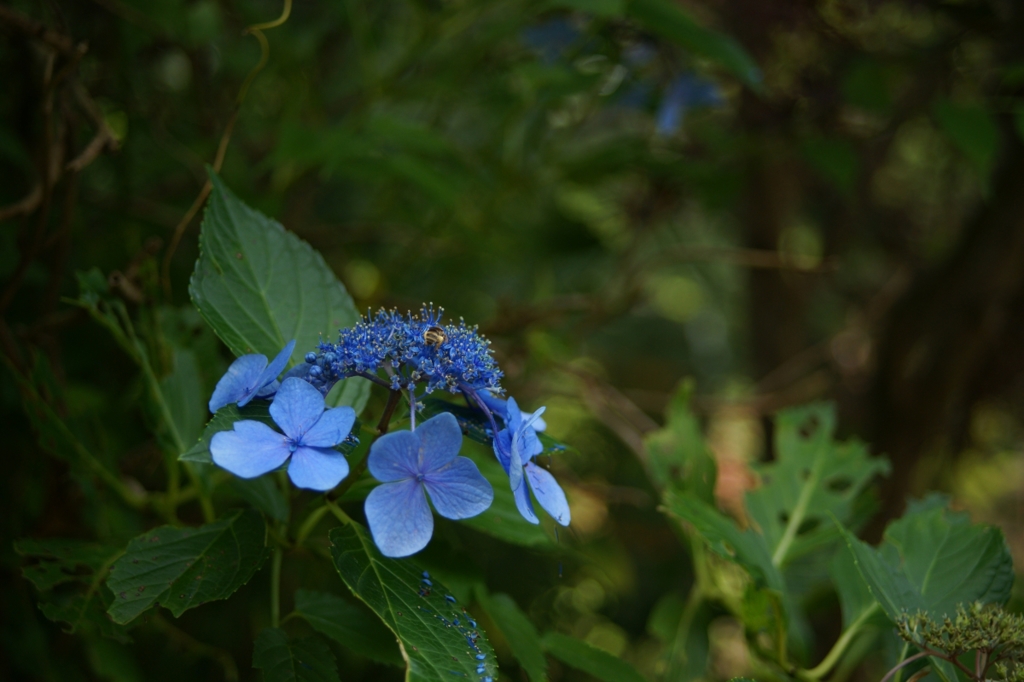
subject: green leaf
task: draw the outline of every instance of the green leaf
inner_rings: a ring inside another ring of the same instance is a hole
[[[838,595],[841,607],[844,631],[853,624],[878,608],[878,604],[865,582],[860,576],[852,550],[848,546],[844,546],[839,549],[830,565],[829,573]]]
[[[291,338],[297,341],[291,361],[297,362],[324,337],[333,338],[339,328],[352,326],[359,319],[350,296],[320,255],[305,242],[286,230],[277,222],[248,207],[230,191],[216,174],[210,171],[212,190],[200,233],[200,253],[188,290],[197,309],[234,354],[260,353],[273,358]]]
[[[356,654],[384,664],[404,667],[404,661],[393,634],[376,617],[367,611],[333,594],[300,589],[295,594],[295,614],[307,621],[314,629],[350,649]]]
[[[756,63],[737,41],[731,37],[697,24],[682,6],[669,0],[627,0],[625,14],[653,32],[675,42],[693,53],[713,60],[735,75],[748,86],[761,90],[761,73]]]
[[[208,398],[203,388],[195,355],[190,349],[175,349],[172,373],[160,382],[160,391],[167,406],[172,428],[176,431],[177,439],[172,438],[172,442],[178,442],[189,445],[195,442],[203,431],[203,425],[206,415],[206,403]]]
[[[587,12],[597,16],[614,17],[621,16],[625,9],[625,0],[555,0],[549,4],[553,7],[562,7]]]
[[[780,412],[775,418],[777,461],[757,467],[763,484],[746,495],[746,508],[770,548],[773,564],[781,568],[794,559],[813,551],[834,546],[839,538],[833,518],[846,525],[855,518],[856,502],[875,476],[889,473],[887,460],[870,457],[866,446],[858,441],[838,442],[833,440],[835,425],[835,409],[833,404],[817,403]]]
[[[127,623],[158,603],[168,609],[177,617],[187,610],[213,600],[225,599],[247,582],[260,567],[268,554],[265,542],[266,528],[262,515],[252,510],[232,512],[218,521],[196,528],[160,527],[131,540],[125,553],[113,566],[107,586],[114,596],[114,601],[108,612],[116,623]]]
[[[994,527],[972,523],[966,513],[954,512],[944,506],[945,498],[934,495],[909,510],[904,517],[892,523],[886,530],[882,544],[876,550],[843,529],[843,533],[859,572],[869,589],[892,621],[905,612],[927,611],[935,620],[954,613],[957,605],[976,601],[1003,604],[1008,600],[1014,577],[1012,559],[1001,531]]]
[[[490,595],[482,588],[476,590],[477,600],[505,637],[516,660],[527,674],[532,682],[543,682],[547,680],[546,670],[547,664],[539,634],[528,618],[518,607],[513,599],[505,594]]]
[[[609,653],[580,640],[555,632],[547,632],[543,639],[543,645],[550,654],[567,665],[587,673],[604,682],[646,682],[643,676],[627,663]]]
[[[957,148],[972,162],[986,181],[990,175],[999,144],[999,132],[998,127],[991,113],[985,108],[977,104],[963,105],[956,104],[943,99],[935,105],[934,114],[941,128]]]
[[[714,503],[714,489],[716,481],[716,467],[714,459],[704,440],[698,420],[689,408],[689,404],[693,389],[693,381],[687,381],[682,384],[669,404],[666,413],[666,424],[664,428],[650,433],[644,438],[644,444],[650,458],[650,469],[656,483],[662,487],[671,487],[681,491],[690,491],[698,498],[708,503]]]
[[[253,656],[253,667],[263,670],[263,682],[335,682],[339,680],[336,661],[328,646],[319,636],[290,640],[284,632],[277,628],[267,628],[260,633],[255,642]]]
[[[743,566],[751,575],[757,584],[782,592],[784,588],[782,576],[772,563],[770,550],[763,536],[750,529],[740,530],[735,522],[707,503],[688,493],[681,494],[668,491],[664,499],[664,508],[667,513],[691,524],[708,546],[719,555]]]
[[[269,474],[252,479],[232,478],[231,483],[231,489],[241,498],[276,521],[286,522],[289,515],[289,509],[287,501],[276,483],[273,475]]]
[[[65,539],[54,539],[42,540],[22,539],[14,543],[14,552],[35,562],[23,567],[22,573],[39,591],[47,591],[58,585],[70,582],[81,582],[121,553],[121,549],[84,541]]]
[[[421,583],[423,570],[410,559],[395,560],[382,557],[366,530],[353,521],[343,526],[330,531],[331,551],[338,574],[353,593],[367,604],[397,637],[408,666],[406,679],[410,682],[449,682],[455,677],[465,677],[475,680],[482,676],[475,671],[482,664],[486,674],[496,678],[497,667],[493,651],[483,632],[470,626],[468,619],[459,606],[446,600],[447,589],[435,579],[429,594]],[[467,635],[479,633],[474,649],[469,646]]]
[[[269,413],[269,403],[257,400],[241,408],[234,404],[230,404],[220,409],[205,427],[200,438],[193,446],[178,458],[182,461],[188,461],[209,464],[213,463],[209,448],[210,442],[216,433],[233,429],[235,422],[242,420],[257,420],[276,430],[276,425]]]

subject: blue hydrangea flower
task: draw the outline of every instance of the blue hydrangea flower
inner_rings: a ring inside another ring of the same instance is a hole
[[[239,407],[243,407],[255,397],[262,397],[268,393],[267,388],[276,388],[273,384],[288,362],[296,342],[292,339],[269,364],[266,356],[259,354],[244,355],[236,359],[218,382],[209,402],[209,409],[212,414],[230,403],[237,403]]]
[[[437,513],[448,519],[463,519],[478,515],[489,507],[493,499],[493,489],[470,459],[458,456],[463,436],[455,417],[449,413],[442,413],[422,423],[415,431],[398,431],[381,436],[373,445],[368,456],[369,472],[383,484],[371,491],[365,502],[365,512],[374,541],[385,556],[400,557],[411,555],[425,547],[432,536],[433,520],[427,500],[427,492]]]
[[[534,511],[530,496],[530,489],[542,508],[560,524],[566,526],[570,523],[571,515],[564,492],[550,472],[531,461],[544,450],[534,427],[535,422],[543,412],[544,407],[531,414],[522,414],[514,398],[509,397],[506,406],[506,428],[499,431],[493,442],[495,454],[508,474],[516,505],[522,516],[532,523],[538,524],[539,520]]]
[[[487,391],[480,391],[478,395],[483,403],[489,408],[491,412],[497,415],[504,421],[508,420],[507,404],[508,400],[499,397]],[[546,408],[542,407],[533,413],[526,413],[521,415],[524,423],[528,423],[534,431],[538,433],[546,430],[546,423],[541,416]]]
[[[424,306],[418,314],[401,315],[396,311],[381,310],[350,328],[341,329],[337,343],[321,342],[317,352],[307,355],[308,370],[307,379],[324,394],[339,380],[351,376],[363,376],[397,389],[407,389],[418,383],[425,383],[425,391],[447,390],[455,394],[465,386],[478,390],[500,391],[501,372],[491,354],[489,342],[462,320],[457,324],[443,324],[443,309]],[[388,372],[388,378],[377,376],[380,369]]]
[[[349,474],[349,466],[343,454],[333,449],[348,436],[355,421],[355,411],[350,407],[338,407],[325,410],[325,402],[320,392],[302,379],[288,378],[281,385],[270,407],[270,415],[284,433],[279,433],[261,421],[243,420],[235,423],[233,430],[220,432],[214,435],[210,446],[213,462],[241,478],[254,478],[278,468],[291,458],[287,473],[297,487],[321,491],[330,490]]]

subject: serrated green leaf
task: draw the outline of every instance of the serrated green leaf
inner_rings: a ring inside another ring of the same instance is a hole
[[[174,423],[168,425],[175,430],[177,437],[171,439],[172,443],[179,442],[187,445],[196,442],[203,430],[203,425],[206,415],[206,400],[195,355],[191,350],[178,348],[174,352],[172,373],[160,381],[160,391],[167,406],[170,420]]]
[[[297,341],[291,361],[297,362],[324,337],[333,338],[339,328],[351,326],[358,320],[358,315],[346,290],[318,253],[294,234],[286,231],[281,224],[250,208],[237,198],[211,169],[210,178],[213,186],[200,232],[200,255],[190,282],[189,292],[197,309],[234,354],[260,353],[273,358],[291,338]]]
[[[856,622],[868,616],[878,609],[878,604],[865,582],[860,576],[855,559],[851,549],[844,545],[837,552],[830,565],[830,576],[835,587],[840,601],[844,631]]]
[[[976,601],[1003,604],[1008,600],[1014,576],[1011,556],[1001,531],[994,527],[971,523],[967,514],[955,512],[931,502],[913,509],[886,529],[883,542],[876,550],[843,529],[843,533],[861,575],[874,597],[892,621],[905,612],[926,611],[935,619],[954,614],[957,605]],[[932,501],[943,498],[934,495]]]
[[[156,604],[162,605],[178,617],[186,610],[213,600],[225,599],[246,583],[260,567],[268,554],[265,542],[266,531],[264,519],[258,511],[234,511],[218,521],[196,528],[160,527],[131,540],[125,553],[112,567],[107,586],[115,598],[108,611],[116,623],[127,623]]]
[[[358,655],[389,665],[404,667],[405,663],[392,632],[385,627],[375,615],[333,594],[299,589],[295,595],[295,614],[307,621],[314,629],[348,648]]]
[[[834,546],[839,538],[833,518],[846,525],[853,517],[857,500],[875,476],[889,473],[887,460],[870,457],[866,446],[856,441],[839,442],[833,440],[836,419],[834,404],[816,403],[783,411],[775,417],[777,461],[757,467],[763,484],[746,495],[747,511],[770,547],[773,564],[781,568],[795,558],[816,550]]]
[[[490,595],[483,589],[478,589],[475,593],[480,604],[505,637],[516,660],[527,674],[532,682],[545,682],[547,678],[546,671],[547,663],[539,634],[534,626],[511,597],[505,594]]]
[[[643,676],[627,663],[609,653],[580,640],[556,632],[547,632],[543,639],[543,645],[550,654],[567,665],[587,673],[604,682],[646,682]]]
[[[253,667],[262,669],[264,682],[339,682],[337,664],[333,654],[325,642],[318,636],[289,640],[286,634],[278,628],[267,628],[260,633],[255,642],[253,656]]]
[[[408,666],[406,679],[410,682],[446,682],[461,676],[476,680],[482,676],[475,671],[482,664],[486,674],[496,678],[497,667],[493,651],[483,632],[470,626],[466,615],[459,606],[446,600],[447,589],[436,579],[428,593],[422,582],[423,570],[411,559],[388,559],[380,554],[366,530],[353,521],[330,532],[331,551],[336,569],[347,586],[377,614],[398,639]],[[467,638],[474,633],[480,634],[472,647]]]
[[[131,626],[115,623],[106,611],[112,602],[112,597],[101,589],[90,589],[67,594],[58,592],[48,593],[41,596],[39,606],[41,611],[49,620],[65,624],[63,630],[70,634],[89,632],[97,632],[103,636],[123,642],[132,641],[127,633]]]
[[[626,0],[625,14],[651,31],[671,40],[694,53],[712,60],[734,74],[745,84],[756,89],[761,89],[761,73],[755,61],[734,38],[699,25],[680,5],[667,0]]]
[[[666,512],[690,524],[713,551],[722,556],[743,566],[759,585],[768,587],[781,593],[784,589],[784,583],[781,575],[772,563],[770,551],[764,537],[750,529],[740,530],[734,521],[694,495],[669,491],[664,498],[664,508]]]
[[[272,474],[268,474],[252,479],[232,478],[231,483],[231,488],[237,495],[257,509],[276,521],[283,522],[287,521],[289,513],[288,504]]]
[[[121,553],[121,548],[114,548],[91,542],[67,539],[50,539],[44,540],[25,539],[14,542],[14,551],[22,556],[37,561],[23,567],[22,573],[39,591],[45,591],[63,583],[88,581],[95,572]]]

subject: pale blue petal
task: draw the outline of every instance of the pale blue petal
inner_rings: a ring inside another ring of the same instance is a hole
[[[249,401],[255,393],[256,383],[261,373],[267,364],[267,357],[257,354],[252,354],[239,357],[232,364],[218,382],[208,404],[211,414],[215,412],[226,405],[242,401],[243,405]]]
[[[307,376],[312,365],[302,361],[301,363],[293,367],[286,372],[280,382],[294,377],[303,379]]]
[[[511,438],[508,429],[501,429],[493,441],[492,446],[498,461],[508,475],[511,447]]]
[[[289,437],[298,440],[312,427],[324,412],[325,403],[323,397],[316,388],[301,379],[289,378],[282,383],[270,407],[270,413],[276,423]]]
[[[522,424],[522,414],[515,399],[510,396],[506,402],[506,427],[513,433],[519,430]]]
[[[511,489],[515,490],[523,486],[523,462],[519,448],[520,439],[513,436],[508,468],[509,481]]]
[[[210,451],[215,464],[242,478],[253,478],[278,468],[286,461],[290,453],[285,437],[262,422],[247,420],[235,422],[233,430],[216,433],[211,440]]]
[[[564,492],[550,472],[531,462],[525,465],[525,474],[535,497],[542,508],[561,525],[568,526],[571,519],[570,510]]]
[[[280,381],[275,380],[261,387],[255,394],[255,397],[260,398],[268,398],[272,399],[280,387]]]
[[[305,434],[302,439],[302,444],[311,447],[332,447],[342,442],[350,433],[356,417],[353,408],[344,406],[325,410],[319,419]]]
[[[261,388],[276,380],[278,376],[286,366],[291,356],[293,350],[296,344],[296,340],[291,340],[269,364],[261,374],[259,380],[259,387]]]
[[[384,555],[390,557],[403,557],[416,553],[427,545],[432,535],[433,519],[421,484],[411,478],[402,481],[382,484],[371,491],[365,502],[365,512],[372,536],[377,546]]]
[[[423,483],[438,514],[449,519],[463,519],[475,516],[488,509],[493,500],[493,489],[482,475],[474,462],[465,457],[458,457],[442,468],[430,472],[425,475]]]
[[[534,511],[529,492],[528,487],[525,482],[517,489],[513,491],[514,500],[517,508],[523,517],[532,524],[539,524],[539,520]]]
[[[457,420],[451,413],[443,412],[417,426],[414,434],[419,440],[419,450],[418,455],[420,464],[419,471],[424,473],[438,469],[448,464],[456,458],[461,448],[462,440],[462,433]]]
[[[396,431],[380,437],[372,444],[368,458],[368,467],[371,474],[378,480],[385,482],[414,478],[420,473],[417,460],[419,444],[419,440],[414,433],[407,431]]]
[[[344,456],[338,451],[327,448],[299,447],[292,455],[288,468],[289,477],[296,487],[320,491],[327,491],[338,485],[349,473],[349,465]]]
[[[486,390],[482,390],[477,393],[481,400],[490,410],[494,415],[498,416],[504,421],[507,417],[507,401],[497,396]]]

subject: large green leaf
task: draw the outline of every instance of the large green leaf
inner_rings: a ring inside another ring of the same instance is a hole
[[[874,597],[893,621],[906,612],[927,611],[934,619],[953,614],[957,605],[976,601],[1003,604],[1008,600],[1014,577],[1012,559],[1001,531],[994,527],[971,523],[968,514],[950,511],[943,496],[934,496],[909,508],[907,514],[887,527],[881,547],[874,549],[844,529],[844,535],[860,574]]]
[[[209,171],[213,187],[200,232],[200,253],[188,290],[197,309],[235,355],[259,353],[273,358],[291,338],[297,341],[291,361],[297,362],[319,342],[320,338],[333,339],[339,328],[352,326],[359,318],[350,296],[318,252],[279,223],[248,207],[230,191],[216,174]]]
[[[763,484],[746,495],[747,510],[770,548],[773,564],[780,569],[793,559],[818,549],[833,547],[840,540],[834,519],[849,525],[855,518],[857,500],[874,477],[889,472],[888,462],[881,458],[871,458],[865,445],[856,441],[838,442],[833,440],[836,419],[834,405],[822,402],[782,411],[775,417],[777,460],[757,467]]]
[[[735,522],[704,501],[689,493],[677,493],[670,491],[664,496],[664,508],[666,512],[690,524],[711,549],[720,555],[743,566],[751,575],[757,584],[782,592],[784,588],[782,576],[772,562],[770,550],[763,536],[750,529],[740,530]]]
[[[267,555],[265,522],[259,512],[250,510],[232,512],[220,520],[197,528],[159,527],[132,540],[123,556],[113,565],[107,586],[114,595],[114,601],[108,611],[115,622],[125,624],[158,603],[168,609],[177,617],[187,610],[213,600],[225,599],[246,583],[261,566]]]
[[[626,15],[650,30],[675,42],[693,53],[713,60],[731,72],[747,85],[759,89],[761,85],[761,73],[755,61],[734,38],[697,24],[681,5],[670,0],[626,0],[625,9]]]
[[[509,595],[503,594],[490,595],[482,587],[476,590],[477,599],[483,608],[504,635],[515,659],[527,674],[531,682],[545,682],[547,678],[546,671],[547,663],[539,634],[534,626]]]
[[[288,519],[289,513],[288,503],[276,482],[273,474],[266,474],[253,479],[232,478],[230,487],[236,494],[255,508],[261,511],[274,520],[285,523]]]
[[[120,549],[85,541],[55,538],[44,540],[22,539],[14,543],[14,551],[32,562],[23,567],[22,574],[40,591],[49,590],[60,584],[83,581],[83,576],[94,573],[121,553]]]
[[[496,677],[497,666],[493,651],[485,636],[458,605],[447,598],[450,594],[437,579],[429,588],[423,582],[425,572],[411,559],[387,559],[380,554],[366,530],[353,521],[330,532],[331,550],[338,573],[349,588],[374,611],[397,637],[408,665],[407,682],[448,682],[455,677],[465,677],[475,680],[484,675]],[[478,634],[472,645],[469,639]],[[482,666],[482,675],[475,671]]]
[[[182,443],[186,448],[198,439],[203,430],[203,425],[207,412],[205,404],[208,397],[204,394],[197,361],[193,351],[179,348],[175,350],[173,358],[173,372],[160,382],[159,388],[168,409],[168,416],[171,422],[167,427],[174,429],[175,433],[171,439],[171,444]]]
[[[512,544],[536,548],[554,548],[554,542],[541,526],[530,523],[524,519],[516,507],[508,476],[494,458],[482,455],[473,448],[465,448],[462,454],[471,457],[494,490],[494,498],[490,508],[477,516],[459,521],[459,523]]]
[[[646,682],[642,675],[627,663],[609,653],[580,640],[559,633],[548,632],[543,639],[544,648],[553,656],[569,666],[583,671],[604,682]]]
[[[337,664],[333,654],[325,642],[318,636],[289,640],[286,634],[278,628],[267,628],[260,633],[255,642],[253,656],[253,667],[262,669],[264,682],[339,682]]]
[[[316,630],[350,649],[357,654],[385,664],[400,666],[405,665],[394,636],[373,614],[333,594],[299,589],[295,595],[295,614],[305,620]]]

